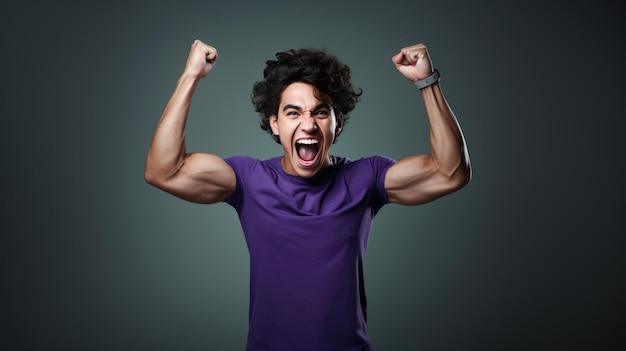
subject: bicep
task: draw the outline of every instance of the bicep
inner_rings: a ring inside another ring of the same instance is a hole
[[[435,166],[432,157],[428,155],[417,155],[408,157],[399,161],[388,170],[385,177],[385,188],[389,202],[409,206],[423,204],[434,200],[451,192],[450,179],[439,171]]]
[[[228,196],[234,192],[236,185],[236,176],[234,170],[221,158],[212,154],[202,153],[190,153],[185,156],[182,163],[172,175],[161,184],[160,188],[182,199],[193,202],[209,204],[224,201]]]

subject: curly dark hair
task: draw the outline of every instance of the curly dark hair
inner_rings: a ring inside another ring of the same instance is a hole
[[[351,82],[351,73],[350,68],[333,55],[328,54],[325,50],[304,49],[292,50],[284,52],[278,52],[276,56],[277,60],[268,60],[263,73],[264,79],[255,83],[251,97],[256,112],[260,113],[261,120],[260,127],[271,135],[274,140],[280,144],[279,138],[272,133],[270,125],[270,115],[277,115],[283,91],[292,83],[299,82],[313,85],[320,96],[329,99],[337,118],[338,125],[344,127],[349,117],[349,113],[354,109],[362,94],[362,89],[354,89]]]

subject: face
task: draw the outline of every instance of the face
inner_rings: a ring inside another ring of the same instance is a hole
[[[283,147],[284,156],[281,162],[284,170],[290,174],[308,178],[316,174],[324,168],[330,165],[330,147],[339,131],[336,118],[329,101],[319,100],[315,95],[315,89],[312,85],[297,82],[290,85],[283,92],[277,115],[270,116],[270,123],[273,133],[278,136]]]

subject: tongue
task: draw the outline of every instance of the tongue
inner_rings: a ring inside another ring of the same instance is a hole
[[[299,157],[305,161],[310,161],[314,159],[317,153],[317,146],[311,145],[301,145],[298,151]]]

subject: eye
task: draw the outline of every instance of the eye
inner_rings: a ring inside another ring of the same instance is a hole
[[[299,116],[300,114],[299,112],[295,111],[288,111],[287,113],[286,111],[286,116],[289,117],[290,117],[294,118]]]
[[[315,112],[315,116],[318,118],[326,118],[330,116],[330,111],[325,109],[323,109]]]

